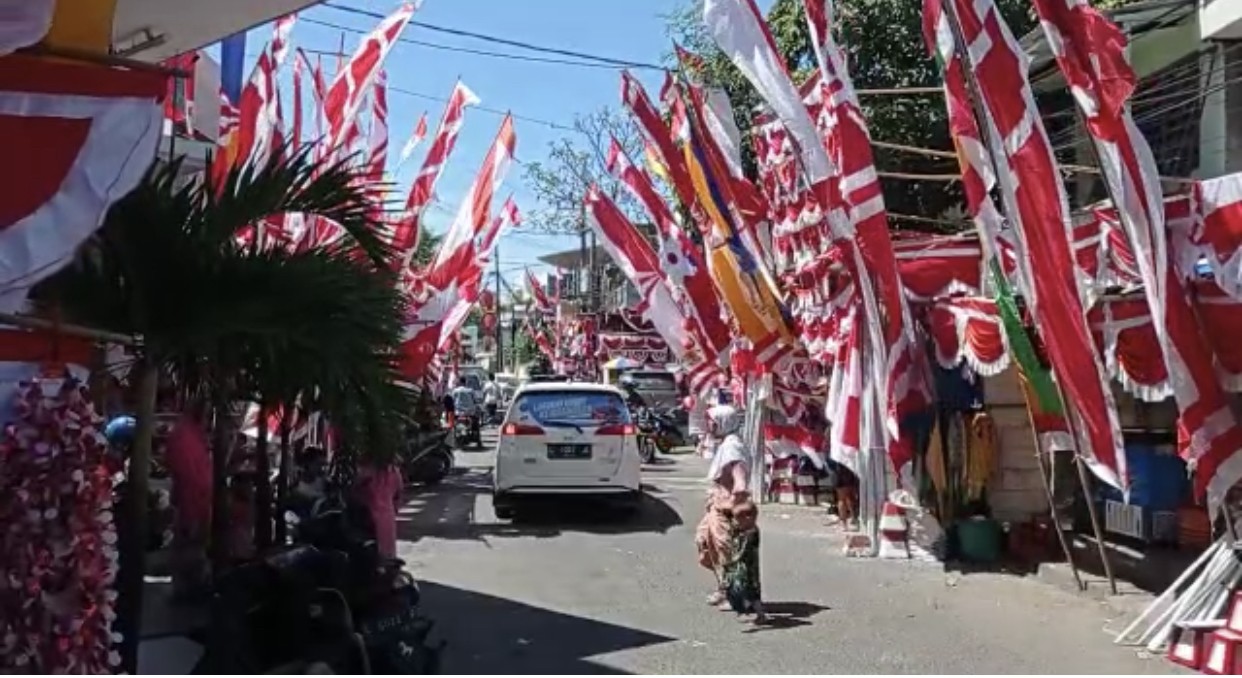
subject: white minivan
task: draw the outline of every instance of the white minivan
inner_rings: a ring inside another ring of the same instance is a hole
[[[622,392],[615,387],[597,384],[571,383],[527,383],[515,393],[500,432],[493,475],[493,504],[497,518],[510,519],[523,499],[538,496],[598,496],[615,502],[626,511],[636,509],[641,501],[641,463],[638,437]]]

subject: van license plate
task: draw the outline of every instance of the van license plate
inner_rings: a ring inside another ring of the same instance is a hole
[[[548,450],[547,455],[549,459],[556,459],[560,460],[569,459],[591,459],[591,446],[578,444],[561,444],[559,445],[548,445]]]

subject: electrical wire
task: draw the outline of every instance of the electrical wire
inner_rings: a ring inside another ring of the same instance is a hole
[[[410,24],[431,31],[532,51],[596,62],[612,68],[628,68],[660,71],[665,72],[670,70],[660,65],[597,55],[588,53],[545,46],[458,29],[439,26],[411,19]],[[339,11],[380,20],[387,18],[384,14],[331,2],[325,2],[321,6]]]
[[[532,56],[499,52],[447,45],[401,36],[396,42],[428,48],[487,57],[506,59],[524,62],[614,70],[613,66],[603,64],[555,58]],[[299,20],[307,23],[337,30],[361,34],[367,32],[358,29],[327,21],[307,17]]]

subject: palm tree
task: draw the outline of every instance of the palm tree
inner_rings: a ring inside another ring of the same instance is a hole
[[[233,170],[217,187],[208,182],[181,184],[177,164],[156,165],[137,189],[112,207],[101,230],[82,249],[76,262],[37,290],[39,301],[57,306],[65,319],[141,338],[138,433],[131,455],[125,526],[130,533],[144,534],[155,386],[160,374],[169,374],[180,386],[207,394],[218,416],[213,458],[217,482],[214,501],[213,545],[222,545],[225,506],[221,489],[230,444],[233,403],[254,399],[266,406],[291,408],[299,394],[314,394],[338,429],[342,446],[364,456],[384,457],[395,452],[405,416],[412,408],[412,395],[397,385],[393,356],[400,340],[406,302],[395,287],[370,187],[348,165],[314,166],[305,151],[288,156],[279,154],[261,167]],[[346,235],[332,246],[297,251],[238,236],[245,228],[288,214],[318,215],[338,224]],[[138,637],[145,552],[137,537],[122,546],[121,617],[127,642]],[[126,666],[134,671],[136,643],[126,642]]]

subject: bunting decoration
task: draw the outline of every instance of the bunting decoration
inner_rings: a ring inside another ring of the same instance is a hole
[[[455,86],[422,166],[410,188],[402,217],[396,225],[392,245],[399,252],[407,252],[406,259],[410,258],[417,247],[420,232],[420,217],[433,200],[435,186],[454,147],[463,122],[465,108],[480,104],[479,98],[462,83],[458,82]]]
[[[1105,482],[1124,491],[1128,486],[1117,412],[1104,367],[1092,343],[1084,309],[1085,285],[1073,255],[1071,222],[1064,186],[1026,76],[1028,60],[990,0],[971,1],[961,0],[925,0],[925,22],[938,28],[937,42],[955,41],[955,29],[972,48],[964,52],[969,60],[962,68],[977,78],[987,126],[1006,142],[991,150],[1003,201],[1014,216],[1020,280],[1028,281],[1023,293],[1044,339],[1054,373],[1069,400],[1072,415],[1081,425],[1080,452],[1091,470]]]
[[[383,180],[387,164],[387,158],[389,138],[388,132],[387,76],[385,70],[381,69],[377,73],[371,93],[372,113],[369,140],[369,158],[366,169],[365,176],[370,182],[379,182]]]
[[[1157,338],[1169,387],[1180,411],[1184,445],[1181,454],[1195,469],[1196,488],[1207,497],[1212,514],[1223,501],[1226,492],[1242,479],[1242,460],[1226,466],[1226,462],[1242,450],[1242,433],[1212,365],[1210,350],[1203,338],[1180,276],[1170,264],[1159,171],[1149,146],[1135,124],[1127,104],[1138,83],[1125,55],[1127,39],[1119,28],[1084,0],[1033,0],[1035,8],[1058,63],[1071,88],[1101,162],[1102,175],[1135,259],[1146,300],[1147,319]]]
[[[410,137],[402,148],[398,160],[398,167],[402,167],[427,134],[427,122],[426,111],[419,118],[415,125]]]
[[[728,326],[721,317],[721,311],[711,278],[697,248],[681,227],[647,175],[627,157],[618,141],[612,139],[606,166],[645,208],[659,230],[659,255],[662,272],[679,304],[695,326],[701,342],[713,358],[725,350],[731,340]]]
[[[332,152],[336,149],[350,146],[347,141],[356,122],[366,93],[378,76],[385,58],[420,5],[419,1],[404,3],[365,37],[350,59],[338,73],[324,95],[323,107],[327,126],[326,151]]]
[[[162,74],[40,59],[14,53],[0,60],[0,133],[12,158],[39,158],[38,163],[8,162],[0,172],[0,185],[6,186],[0,204],[0,311],[12,313],[22,309],[29,288],[71,262],[78,246],[99,228],[109,206],[137,186],[154,158],[161,135],[166,79]]]

